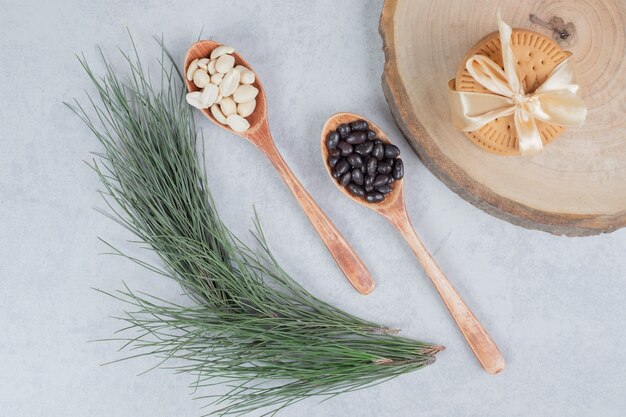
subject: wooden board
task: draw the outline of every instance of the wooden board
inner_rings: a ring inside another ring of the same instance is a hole
[[[487,0],[472,6],[466,0],[386,0],[381,15],[380,28],[386,60],[383,77],[383,88],[392,113],[405,136],[427,167],[451,189],[473,204],[491,214],[515,224],[556,234],[581,236],[613,231],[626,225],[626,0],[570,0],[566,1],[548,0],[513,1]],[[534,30],[556,39],[563,48],[573,52],[579,81],[589,112],[585,125],[579,128],[570,128],[539,155],[528,158],[496,155],[485,152],[452,127],[447,95],[447,81],[454,77],[460,62],[470,48],[483,37],[497,29],[496,12],[499,5],[504,20],[512,26]]]

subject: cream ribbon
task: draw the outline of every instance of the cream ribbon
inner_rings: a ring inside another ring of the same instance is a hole
[[[587,110],[581,97],[579,85],[576,84],[572,61],[569,56],[555,68],[544,83],[531,94],[526,94],[517,74],[516,58],[511,47],[511,28],[503,21],[498,12],[498,23],[502,48],[504,71],[494,61],[483,55],[473,55],[466,63],[466,67],[472,77],[481,85],[493,93],[461,92],[455,90],[455,80],[450,80],[449,86],[454,128],[463,131],[470,131],[478,129],[496,118],[514,115],[514,124],[518,139],[520,153],[524,156],[536,154],[544,150],[536,119],[552,124],[566,126],[579,126],[585,121]]]

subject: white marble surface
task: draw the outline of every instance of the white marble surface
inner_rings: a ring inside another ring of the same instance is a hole
[[[276,254],[286,269],[315,294],[361,316],[403,329],[404,335],[447,345],[435,365],[376,387],[320,403],[310,399],[282,412],[282,416],[617,416],[626,414],[626,306],[626,230],[590,238],[567,238],[526,230],[496,219],[469,205],[435,179],[414,155],[395,127],[379,84],[384,60],[377,28],[381,2],[339,1],[298,2],[202,1],[106,1],[0,1],[0,332],[0,416],[200,416],[202,403],[192,401],[188,377],[161,370],[137,376],[156,362],[149,358],[101,367],[102,363],[122,357],[114,345],[87,341],[109,337],[122,325],[107,316],[120,314],[123,305],[90,289],[115,290],[125,281],[132,288],[177,298],[178,286],[117,258],[97,255],[107,249],[95,237],[100,236],[139,254],[125,242],[129,235],[91,208],[104,206],[96,193],[99,182],[82,161],[99,148],[93,136],[60,102],[92,90],[73,55],[81,50],[95,63],[97,42],[119,63],[115,47],[129,47],[125,26],[132,31],[145,57],[157,50],[150,35],[163,33],[170,48],[180,57],[204,27],[204,34],[237,46],[259,72],[267,90],[272,127],[278,147],[299,178],[348,238],[377,279],[378,289],[368,297],[360,296],[349,286],[270,164],[250,145],[204,122],[211,185],[226,223],[239,234],[246,234],[255,203]],[[342,197],[323,171],[318,148],[319,129],[326,117],[337,111],[351,111],[372,117],[400,146],[405,161],[409,211],[427,246],[498,343],[509,364],[506,370],[495,378],[482,371],[404,241],[382,218]]]

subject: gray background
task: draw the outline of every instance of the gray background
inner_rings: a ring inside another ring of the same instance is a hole
[[[119,289],[123,279],[130,287],[177,299],[179,287],[119,258],[97,255],[107,249],[95,238],[99,235],[139,256],[141,252],[125,242],[130,236],[91,208],[104,206],[96,193],[99,181],[83,162],[98,145],[87,129],[60,104],[91,89],[73,54],[82,51],[95,64],[97,42],[119,63],[116,47],[128,48],[127,25],[147,58],[158,51],[150,36],[162,33],[179,59],[204,26],[204,35],[237,46],[261,76],[267,91],[272,129],[279,149],[300,179],[356,249],[377,280],[378,289],[368,297],[360,296],[348,285],[296,203],[264,157],[249,144],[202,121],[207,146],[210,183],[225,222],[239,235],[246,235],[255,203],[274,251],[286,269],[315,294],[355,314],[403,329],[404,335],[448,346],[435,365],[376,387],[320,403],[309,399],[281,413],[286,416],[623,416],[626,411],[625,311],[626,289],[626,230],[598,237],[567,238],[526,230],[496,219],[469,205],[434,178],[415,156],[394,125],[379,84],[384,60],[377,28],[382,2],[338,1],[301,2],[199,1],[68,1],[8,2],[0,0],[0,333],[0,414],[4,416],[200,416],[202,403],[191,400],[190,377],[161,369],[136,377],[156,362],[151,357],[102,367],[102,363],[121,358],[117,345],[87,341],[111,336],[122,324],[107,317],[120,314],[124,305],[89,288]],[[404,241],[382,218],[342,197],[324,173],[319,155],[318,133],[324,120],[336,111],[351,111],[372,117],[400,146],[406,164],[407,202],[414,224],[446,273],[497,342],[507,360],[507,369],[495,378],[482,371]]]

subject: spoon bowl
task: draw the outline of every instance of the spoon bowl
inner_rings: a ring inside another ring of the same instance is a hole
[[[404,237],[435,287],[476,357],[485,370],[492,374],[497,374],[505,368],[505,361],[496,345],[446,277],[426,248],[412,226],[405,204],[403,178],[392,183],[392,191],[386,195],[384,200],[378,203],[371,203],[360,197],[353,195],[332,177],[332,170],[328,162],[328,151],[326,145],[327,135],[343,123],[348,123],[358,120],[364,120],[369,124],[369,128],[376,133],[377,138],[386,143],[392,143],[381,129],[372,122],[364,117],[350,113],[337,113],[329,118],[324,125],[321,134],[321,148],[324,165],[334,184],[347,196],[352,200],[377,212],[389,220],[400,232]]]
[[[335,114],[328,119],[323,126],[321,137],[321,149],[324,166],[331,177],[334,183],[342,193],[352,200],[375,211],[383,213],[387,213],[398,205],[404,206],[404,198],[403,179],[397,180],[391,185],[392,191],[385,195],[385,199],[381,202],[377,203],[371,203],[361,197],[356,196],[352,194],[332,177],[332,168],[328,162],[329,157],[326,142],[326,138],[329,133],[337,129],[340,124],[352,122],[358,120],[363,120],[367,121],[369,125],[369,129],[375,132],[378,139],[387,144],[391,144],[391,142],[382,130],[370,120],[356,114],[343,112]]]
[[[245,118],[251,125],[245,132],[237,132],[216,120],[209,109],[204,109],[200,111],[214,123],[224,129],[234,134],[245,138],[255,143],[258,132],[269,131],[265,91],[257,74],[255,81],[252,85],[257,88],[259,92],[256,98],[256,107],[253,113]],[[214,49],[222,44],[209,40],[202,40],[193,44],[187,52],[184,61],[184,69],[183,74],[186,74],[188,66],[196,59],[207,58]],[[256,73],[249,63],[236,52],[231,53],[235,60],[234,66],[241,65]],[[185,76],[184,81],[189,92],[202,90],[196,86],[193,81],[189,81]]]
[[[280,154],[272,138],[268,122],[266,97],[260,78],[249,63],[239,53],[231,53],[235,60],[235,65],[242,65],[256,74],[254,85],[259,91],[256,98],[256,107],[252,114],[245,118],[251,125],[245,132],[237,132],[216,120],[209,109],[203,109],[202,113],[216,125],[251,142],[266,155],[298,202],[309,219],[345,276],[358,292],[362,294],[367,294],[374,290],[375,285],[370,273],[361,260],[335,226],[297,179]],[[221,44],[217,42],[208,40],[203,40],[193,44],[189,49],[185,57],[183,66],[185,75],[191,62],[196,59],[209,57],[211,52]],[[200,90],[196,85],[185,77],[186,88],[191,92]]]

